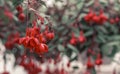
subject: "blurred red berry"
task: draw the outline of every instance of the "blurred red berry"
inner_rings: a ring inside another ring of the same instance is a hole
[[[23,11],[23,9],[19,4],[16,8],[16,10],[20,13],[24,12]]]
[[[114,19],[110,19],[110,23],[113,24],[115,24],[115,20]]]
[[[88,57],[87,64],[86,64],[88,69],[90,69],[94,67],[95,66],[91,63],[91,59],[92,58]]]
[[[48,33],[47,32],[46,37],[48,40],[52,40],[54,37],[54,33]]]
[[[18,19],[22,22],[26,21],[25,20],[25,14],[24,13],[20,13],[18,16]]]

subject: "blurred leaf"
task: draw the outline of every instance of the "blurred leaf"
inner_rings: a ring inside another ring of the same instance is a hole
[[[73,66],[73,69],[79,69],[79,67],[77,66]]]
[[[106,56],[110,57],[114,57],[114,55],[115,55],[117,51],[117,47],[114,47],[111,53]]]
[[[96,72],[95,68],[92,68],[91,70],[91,74],[96,74]]]
[[[17,6],[17,5],[21,4],[24,0],[11,0],[13,1],[13,5]]]
[[[65,47],[64,46],[59,44],[57,47],[59,51],[65,51]]]
[[[75,59],[76,61],[78,57],[76,53],[72,52],[71,56],[70,57],[70,62],[74,61]]]
[[[84,36],[88,37],[86,36],[90,36],[93,35],[94,31],[92,30],[90,30],[86,32],[85,31]]]
[[[106,41],[106,40],[103,36],[99,35],[98,34],[98,39],[100,42],[105,43]]]
[[[46,7],[46,5],[44,1],[40,0],[39,0],[39,4],[40,3]]]
[[[73,52],[78,53],[80,52],[78,51],[77,48],[70,44],[67,44],[67,47],[71,49]]]
[[[5,2],[3,1],[5,0],[0,0],[0,6],[3,6]]]
[[[81,10],[84,4],[83,0],[82,2],[78,3],[77,6],[78,9]]]
[[[106,44],[105,43],[102,47],[102,50],[103,54],[109,57],[113,57],[118,50],[118,48],[120,44],[120,42],[118,41],[113,41],[115,42],[110,42]]]
[[[90,0],[89,2],[85,4],[86,7],[91,6],[94,2],[94,0]]]

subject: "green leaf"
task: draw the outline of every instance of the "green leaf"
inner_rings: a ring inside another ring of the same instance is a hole
[[[79,69],[79,67],[77,66],[73,66],[73,69]]]
[[[63,45],[59,44],[57,47],[59,51],[65,51],[65,47]]]
[[[78,53],[80,52],[78,51],[77,48],[70,44],[67,44],[67,47],[71,49],[73,52]]]
[[[90,36],[93,35],[94,31],[92,30],[90,30],[86,32],[85,31],[84,36],[88,37],[86,36]]]
[[[106,44],[105,43],[102,47],[102,50],[103,54],[109,57],[113,57],[118,50],[120,43],[119,41],[113,41],[115,42],[110,42]]]
[[[0,0],[0,6],[3,6],[5,4],[4,0]]]
[[[94,3],[94,0],[92,0],[84,5],[87,7],[90,6]]]
[[[11,0],[13,1],[13,5],[16,6],[22,3],[24,0]]]
[[[77,6],[78,9],[81,10],[84,4],[83,0],[82,2],[78,3]]]

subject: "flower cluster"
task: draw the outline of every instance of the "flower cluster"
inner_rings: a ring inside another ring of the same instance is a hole
[[[54,33],[52,32],[45,31],[42,33],[40,33],[40,28],[35,25],[31,28],[27,28],[26,31],[26,36],[22,38],[20,38],[20,44],[23,44],[25,48],[29,48],[31,52],[32,51],[33,51],[38,54],[42,54],[46,52],[48,52],[48,46],[46,45],[46,41],[49,40],[53,39],[54,37]]]

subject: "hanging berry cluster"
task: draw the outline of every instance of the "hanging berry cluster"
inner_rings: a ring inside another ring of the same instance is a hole
[[[72,34],[72,38],[70,40],[70,44],[75,45],[80,42],[80,43],[84,43],[86,41],[86,37],[84,35],[83,31],[80,31],[80,34],[78,38],[76,37],[75,36],[73,32]]]
[[[116,24],[120,22],[120,18],[118,17],[114,17],[116,18],[110,18],[109,21],[111,24]]]
[[[42,71],[41,67],[39,67],[33,62],[33,58],[31,57],[28,58],[26,55],[23,55],[21,60],[22,60],[20,63],[21,67],[22,66],[27,70],[28,74],[38,74]],[[26,60],[29,60],[27,63]]]
[[[88,14],[84,17],[84,20],[89,23],[102,24],[104,24],[107,20],[107,18],[104,14],[102,10],[100,12],[99,10],[99,15],[98,15],[94,12],[90,10]]]
[[[16,8],[16,9],[18,13],[18,17],[19,21],[24,22],[25,20],[25,13],[24,15],[22,6],[18,5]]]
[[[13,33],[9,35],[6,42],[5,41],[5,46],[7,49],[11,49],[16,45],[14,44],[19,43],[19,39],[20,35],[17,31],[17,33]]]
[[[102,55],[100,53],[96,54],[94,51],[89,48],[87,52],[88,55],[89,53],[88,57],[87,64],[86,62],[87,69],[90,69],[94,67],[94,64],[99,66],[103,63],[102,59]],[[92,63],[90,55],[96,55],[96,59],[95,59],[94,63]]]
[[[22,38],[20,38],[20,44],[23,44],[25,48],[29,48],[30,50],[31,51],[32,51],[38,54],[42,54],[46,52],[48,52],[48,46],[46,44],[47,39],[48,40],[52,40],[54,37],[54,33],[52,32],[48,32],[50,31],[46,30],[42,33],[40,33],[40,27],[37,27],[37,25],[35,25],[31,28],[27,28],[26,31],[26,36]]]

